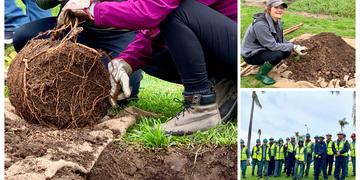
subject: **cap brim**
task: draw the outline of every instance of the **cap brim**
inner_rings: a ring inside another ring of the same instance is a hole
[[[283,6],[284,8],[288,8],[288,5],[286,3],[282,2],[276,2],[275,4],[274,2],[272,6],[274,7]]]

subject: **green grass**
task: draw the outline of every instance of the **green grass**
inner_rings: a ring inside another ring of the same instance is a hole
[[[323,32],[332,32],[340,36],[352,38],[355,38],[355,18],[339,17],[333,17],[326,19],[312,18],[298,15],[288,10],[285,14],[283,18],[284,24],[284,29],[289,28],[302,22],[304,22],[304,24],[301,28],[294,32],[286,36],[286,39],[289,40],[293,38],[301,35],[305,33],[316,34]],[[253,19],[252,16],[254,14],[262,11],[262,9],[258,7],[248,6],[241,6],[241,37],[242,37]],[[266,87],[267,88],[273,87],[264,85],[260,82],[255,79],[254,76],[249,76],[247,77],[241,77],[241,88],[262,88]]]
[[[247,180],[257,180],[258,178],[257,176],[253,177],[251,176],[252,166],[250,165],[251,166],[247,166],[246,173]],[[290,177],[286,177],[286,173],[281,173],[281,176],[279,177],[269,177],[269,179],[284,180],[289,180],[293,179]],[[349,163],[348,169],[349,173],[349,177],[344,178],[347,180],[355,180],[355,177],[350,175],[352,175],[352,165],[350,161]],[[313,164],[312,164],[309,171],[309,176],[306,178],[301,178],[304,180],[311,180],[313,179],[314,171]],[[333,180],[334,178],[333,173],[332,176],[329,176],[328,180]],[[324,179],[321,174],[319,179],[322,180]],[[255,175],[257,171],[257,167],[255,170]],[[335,163],[333,169],[334,172],[335,167]],[[283,167],[284,169],[284,165],[283,163]],[[240,173],[241,175],[241,172]]]
[[[292,11],[300,11],[318,14],[325,14],[333,16],[346,17],[355,18],[355,0],[299,0],[294,2],[289,5],[289,10]]]
[[[223,124],[204,132],[198,132],[194,134],[186,136],[170,136],[163,133],[160,129],[160,124],[165,122],[175,115],[178,111],[182,109],[182,105],[174,101],[174,98],[182,99],[181,94],[183,90],[182,86],[175,84],[166,82],[148,75],[144,74],[144,78],[141,83],[141,87],[138,101],[130,104],[142,109],[160,114],[158,117],[150,118],[140,118],[137,123],[128,130],[127,134],[123,137],[125,141],[139,143],[147,147],[152,148],[176,146],[189,146],[197,144],[206,144],[223,145],[236,144],[237,140],[237,126],[234,120],[226,124]]]

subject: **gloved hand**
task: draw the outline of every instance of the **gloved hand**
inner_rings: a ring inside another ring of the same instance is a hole
[[[91,14],[89,9],[89,7],[95,4],[92,4],[92,0],[69,0],[62,9],[58,17],[57,24],[58,22],[58,26],[65,24],[66,18],[65,14],[70,12],[66,12],[69,11],[70,11],[71,14],[83,20],[87,20],[88,19],[92,20],[94,19]]]
[[[111,85],[110,98],[110,102],[112,106],[116,106],[117,105],[116,101],[118,100],[122,100],[127,98],[130,97],[131,93],[131,89],[129,83],[129,76],[132,72],[132,68],[131,67],[127,62],[122,59],[114,59],[108,64],[108,68],[110,75],[110,81]]]
[[[300,55],[305,55],[308,53],[303,51],[307,50],[308,49],[304,46],[294,44],[294,47],[293,48],[296,53]]]

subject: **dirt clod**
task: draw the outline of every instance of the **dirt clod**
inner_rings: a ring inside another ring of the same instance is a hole
[[[288,77],[296,81],[308,81],[312,83],[316,84],[319,78],[323,78],[327,83],[334,79],[344,79],[345,75],[353,79],[355,75],[355,49],[349,45],[340,37],[332,33],[321,33],[310,38],[305,40],[296,41],[293,43],[308,47],[308,54],[304,56],[301,56],[299,61],[294,60],[297,55],[293,54],[288,58],[286,59],[285,63],[288,67],[288,69],[293,73]],[[344,81],[340,82],[340,86],[345,86]]]
[[[8,76],[9,98],[12,104],[23,119],[31,123],[39,124],[50,127],[63,128],[70,128],[81,127],[94,124],[99,120],[106,115],[109,104],[107,99],[109,94],[110,85],[108,73],[101,61],[101,54],[95,50],[75,42],[76,34],[81,30],[74,28],[64,39],[60,40],[53,37],[48,39],[32,39],[19,53],[9,68]]]

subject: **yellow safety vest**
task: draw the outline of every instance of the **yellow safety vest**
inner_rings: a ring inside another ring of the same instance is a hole
[[[275,156],[275,151],[276,145],[277,144],[273,143],[270,148],[270,154],[271,156]]]
[[[290,142],[288,142],[288,147],[287,152],[293,153],[292,152],[294,151],[294,147],[292,143]]]
[[[247,160],[248,158],[247,149],[245,146],[243,149],[242,147],[241,154],[241,160]]]
[[[252,159],[255,159],[260,161],[261,159],[262,153],[262,149],[260,148],[260,149],[255,145],[253,149],[253,152]],[[259,153],[256,152],[259,150]],[[258,146],[260,147],[262,146]]]
[[[343,149],[345,144],[345,140],[341,140],[343,141],[340,141],[339,146],[337,142],[334,143],[335,148],[337,152],[342,150]],[[348,152],[345,153],[340,155],[344,156],[348,156]]]
[[[297,147],[296,147],[295,151],[296,151],[295,159],[301,162],[304,162],[305,158],[305,156],[304,151],[305,147],[299,147],[301,148]]]
[[[355,146],[356,148],[355,142],[351,142],[350,145],[350,149],[351,157],[356,157],[356,153]]]
[[[333,141],[328,141],[330,142],[326,142],[327,146],[327,155],[334,155],[333,148],[332,150]]]
[[[284,146],[279,147],[281,146],[276,146],[276,151],[275,160],[284,160],[285,159],[284,156]]]

